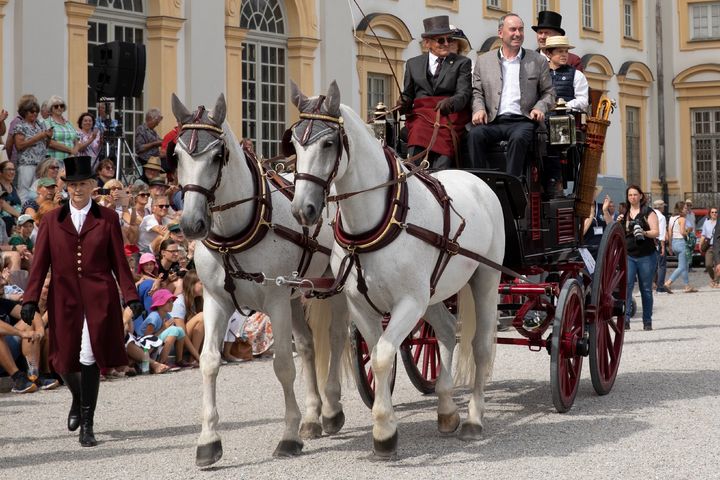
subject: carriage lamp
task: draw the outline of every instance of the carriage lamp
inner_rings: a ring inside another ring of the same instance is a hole
[[[548,129],[550,145],[559,146],[573,145],[576,141],[575,119],[574,115],[568,113],[564,100],[560,99],[557,104],[548,117]]]
[[[375,136],[383,145],[386,140],[386,131],[387,121],[386,117],[388,112],[386,105],[382,102],[378,102],[375,108],[373,115],[373,120],[372,129]]]

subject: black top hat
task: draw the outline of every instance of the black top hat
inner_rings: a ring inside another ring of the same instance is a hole
[[[68,182],[81,181],[87,179],[94,178],[95,175],[91,167],[91,162],[92,160],[90,156],[71,156],[64,159],[65,167],[65,176],[60,178],[64,181]]]
[[[551,11],[540,11],[538,14],[538,24],[531,27],[536,32],[540,29],[544,28],[556,30],[556,31],[560,32],[560,35],[565,35],[565,31],[561,28],[562,16],[561,14]]]
[[[449,34],[453,32],[449,25],[449,17],[446,15],[439,15],[441,16],[430,17],[423,20],[423,24],[426,31],[420,35],[424,38],[431,37],[433,36]]]

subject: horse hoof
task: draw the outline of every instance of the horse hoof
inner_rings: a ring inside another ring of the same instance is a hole
[[[323,428],[319,423],[302,423],[299,433],[300,437],[305,440],[309,439],[313,439],[320,438],[322,434]]]
[[[438,414],[438,429],[441,434],[450,434],[456,431],[460,424],[460,416],[457,412],[450,414]]]
[[[328,435],[332,435],[337,433],[341,430],[344,425],[345,421],[345,416],[343,411],[341,410],[333,417],[322,417],[322,428]]]
[[[482,439],[482,426],[478,424],[466,423],[462,425],[458,437],[459,438],[464,441],[474,441]]]
[[[284,458],[288,457],[297,456],[301,454],[303,446],[303,442],[288,440],[281,440],[273,453],[273,457],[277,457]]]
[[[373,450],[376,458],[384,460],[389,460],[395,458],[397,454],[398,432],[396,431],[392,436],[385,440],[381,440],[373,439]]]
[[[203,445],[198,445],[196,453],[196,465],[200,467],[205,467],[213,464],[220,460],[223,454],[222,444],[220,440],[217,440],[211,443]]]

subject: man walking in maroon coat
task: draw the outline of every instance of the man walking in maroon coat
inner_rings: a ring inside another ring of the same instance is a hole
[[[91,191],[96,186],[89,156],[65,158],[66,176],[62,180],[66,182],[70,201],[62,207],[51,211],[43,217],[38,233],[33,262],[21,312],[22,319],[28,323],[32,321],[46,276],[52,266],[52,271],[48,302],[50,337],[50,361],[55,371],[60,374],[72,393],[72,404],[68,417],[68,430],[73,431],[80,427],[79,444],[90,447],[97,444],[93,430],[93,421],[99,387],[100,366],[109,368],[127,365],[121,304],[116,283],[119,283],[124,299],[136,317],[143,312],[124,253],[119,219],[115,211],[101,206],[91,200]]]

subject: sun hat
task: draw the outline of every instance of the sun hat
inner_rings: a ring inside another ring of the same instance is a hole
[[[658,208],[658,209],[663,207],[666,205],[664,201],[665,200],[660,199],[653,201],[653,204],[652,204],[654,208]]]
[[[175,301],[176,296],[172,294],[169,290],[165,289],[159,289],[152,295],[152,299],[151,310],[155,310],[159,307],[164,305],[171,301]]]
[[[572,45],[571,45],[567,36],[554,36],[546,39],[546,44],[545,42],[544,50],[548,50],[553,48],[557,48],[564,47],[570,49],[576,48]]]
[[[155,267],[152,273],[157,274],[158,269],[156,257],[151,253],[143,253],[138,261],[138,265],[137,270],[139,274],[142,270],[142,266],[147,263],[151,263],[151,262],[155,264]]]
[[[23,214],[18,217],[17,224],[19,226],[21,226],[28,222],[34,222],[34,220],[32,216],[28,214]]]
[[[171,232],[176,233],[180,232],[182,234],[180,225],[177,223],[173,223],[169,225],[168,226],[168,230]]]
[[[43,177],[38,180],[38,181],[37,185],[40,187],[44,187],[57,186],[57,183],[55,179],[48,177]]]
[[[148,160],[143,166],[143,169],[148,169],[155,170],[161,172],[165,171],[163,170],[160,158],[157,156],[151,156]]]

